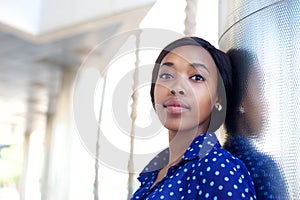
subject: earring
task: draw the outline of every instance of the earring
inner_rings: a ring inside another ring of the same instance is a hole
[[[246,113],[245,112],[245,110],[243,106],[240,106],[239,108],[239,112],[242,114]]]
[[[221,111],[222,109],[222,105],[219,103],[218,102],[215,106],[218,111]]]

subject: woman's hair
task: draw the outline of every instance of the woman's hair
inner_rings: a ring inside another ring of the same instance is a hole
[[[165,56],[174,49],[178,47],[191,45],[194,46],[198,46],[204,48],[212,57],[215,63],[218,70],[218,76],[217,93],[223,107],[222,111],[213,110],[212,116],[210,124],[209,131],[214,131],[218,129],[224,121],[224,117],[227,121],[227,115],[226,111],[227,107],[231,107],[230,102],[231,102],[232,86],[232,73],[231,64],[228,56],[223,52],[215,48],[215,47],[205,40],[197,37],[184,37],[171,43],[164,48],[159,55],[155,63],[152,73],[152,79],[150,93],[153,106],[155,109],[154,92],[160,66],[160,65]]]

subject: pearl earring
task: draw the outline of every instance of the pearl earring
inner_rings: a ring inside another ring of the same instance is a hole
[[[221,111],[222,109],[222,105],[219,103],[218,102],[215,106],[218,111]]]

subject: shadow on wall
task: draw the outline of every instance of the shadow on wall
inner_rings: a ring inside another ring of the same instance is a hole
[[[243,161],[250,172],[254,183],[257,195],[257,199],[286,199],[288,198],[286,186],[284,177],[280,170],[279,166],[272,157],[258,150],[251,141],[252,138],[261,139],[263,135],[265,124],[266,107],[261,84],[262,82],[259,64],[256,58],[256,56],[245,50],[239,49],[232,49],[227,52],[231,60],[233,69],[233,89],[234,93],[232,98],[232,102],[228,109],[230,118],[225,125],[227,129],[227,137],[224,146],[224,148]]]

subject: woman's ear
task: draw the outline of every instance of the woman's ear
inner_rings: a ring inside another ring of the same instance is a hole
[[[211,131],[215,131],[220,128],[220,126],[224,123],[225,119],[226,111],[226,106],[224,101],[221,101],[221,98],[217,98],[214,103],[209,128],[208,130]]]

